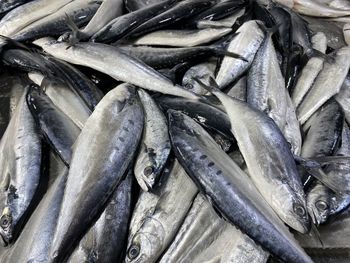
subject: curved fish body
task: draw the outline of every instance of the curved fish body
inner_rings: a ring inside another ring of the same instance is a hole
[[[42,18],[54,13],[65,5],[69,4],[73,0],[59,0],[55,1],[47,0],[35,0],[20,6],[14,9],[8,13],[1,19],[0,24],[0,35],[10,37],[27,26],[36,21]]]
[[[164,1],[165,0],[124,0],[125,6],[129,12],[131,12],[135,11],[139,9],[142,9],[154,4]]]
[[[98,32],[100,30],[111,21],[116,18],[122,15],[123,13],[123,0],[104,0],[94,15],[84,29],[83,29],[79,32],[82,40],[88,39]]]
[[[1,4],[0,2],[0,13],[2,14],[7,12],[15,8],[16,7],[24,4],[31,1],[32,0],[9,0],[5,1],[4,0]]]
[[[349,10],[345,9],[340,9],[317,1],[309,0],[275,0],[275,1],[292,9],[296,12],[303,15],[329,18],[336,17],[349,16]]]
[[[42,47],[45,51],[54,56],[70,63],[87,66],[107,74],[118,80],[126,82],[142,88],[167,94],[195,99],[199,98],[194,94],[172,83],[166,78],[152,68],[146,65],[140,61],[125,54],[121,49],[103,44],[91,43],[79,43],[67,49],[68,45],[69,44],[56,42],[49,38],[35,40],[35,43]],[[130,78],[130,74],[135,77]]]
[[[297,109],[297,114],[299,121],[301,124],[305,123],[310,116],[314,113],[329,99],[333,96],[338,93],[346,77],[350,67],[350,47],[344,47],[336,51],[335,60],[336,61],[328,63],[325,60],[323,68],[315,80],[312,87],[306,95],[304,99]]]
[[[136,11],[129,13],[125,14],[114,19],[107,24],[101,29],[92,36],[92,41],[97,42],[101,42],[108,43],[119,40],[127,35],[140,25],[149,20],[168,9],[178,0],[166,0]]]
[[[168,131],[166,119],[165,117],[151,96],[145,91],[139,88],[138,94],[144,109],[145,117],[145,122],[143,134],[139,151],[134,167],[135,176],[141,188],[145,191],[151,190],[161,174],[170,153],[171,146]]]
[[[41,88],[45,91],[45,93],[50,99],[57,108],[58,108],[66,115],[81,129],[83,128],[86,121],[91,114],[91,111],[86,105],[82,98],[70,89],[67,84],[57,79],[51,78],[44,78],[41,84]]]
[[[160,259],[159,263],[172,262],[192,262],[196,256],[212,244],[225,229],[228,224],[218,216],[209,203],[202,194],[198,194],[193,203],[185,219],[171,244]]]
[[[197,188],[180,165],[178,161],[175,161],[170,169],[171,169],[169,177],[166,183],[169,188],[159,199],[153,213],[148,215],[141,226],[130,240],[127,255],[125,259],[126,262],[155,262],[172,241],[192,204],[195,197],[198,192]]]
[[[99,218],[82,239],[68,261],[70,263],[83,263],[94,262],[109,263],[118,262],[123,251],[126,239],[129,219],[131,212],[131,191],[133,179],[133,174],[130,170],[125,178],[116,189],[103,212]]]
[[[2,239],[2,244],[6,244],[10,243],[15,239],[18,232],[31,204],[39,183],[41,172],[41,137],[38,129],[26,103],[26,96],[27,88],[19,101],[13,116],[0,142],[0,174],[1,178],[0,207],[0,232]]]
[[[246,102],[247,100],[247,76],[243,76],[228,90],[227,95],[228,95],[239,100]]]
[[[256,53],[264,39],[264,32],[262,31],[257,23],[260,22],[253,20],[244,23],[237,31],[238,35],[232,39],[228,46],[227,51],[236,53],[242,56],[249,61],[245,61],[234,58],[229,57],[225,57],[222,61],[219,69],[216,76],[216,81],[220,88],[224,88],[228,85],[232,83],[239,77],[248,69],[252,62]]]
[[[334,97],[335,99],[341,106],[345,115],[345,117],[348,123],[350,123],[350,75],[348,75],[344,81],[340,90],[338,94]]]
[[[267,202],[284,222],[296,230],[302,233],[308,232],[310,226],[308,217],[306,211],[306,202],[300,177],[291,151],[288,143],[274,121],[263,113],[249,106],[247,103],[235,99],[217,90],[211,92],[219,98],[225,108],[231,123],[231,130],[235,138],[246,163],[250,175],[253,182]]]
[[[65,185],[67,180],[68,170],[62,162],[61,163],[58,176],[45,195],[31,216],[18,239],[12,248],[10,254],[2,262],[6,263],[29,262],[34,262],[36,263],[49,261],[49,252],[52,242],[64,194]]]
[[[84,101],[92,112],[104,95],[101,90],[97,88],[95,84],[80,71],[78,69],[66,62],[58,59],[49,58],[58,74],[62,77],[62,81],[66,82],[72,90],[76,93],[81,96]]]
[[[199,95],[204,95],[208,93],[208,91],[203,88],[195,79],[199,79],[204,83],[209,85],[209,81],[210,77],[214,78],[215,71],[216,65],[216,60],[212,60],[208,62],[205,62],[195,65],[189,69],[188,69],[184,75],[182,80],[182,84],[186,89],[190,90]]]
[[[170,135],[175,151],[177,157],[203,194],[205,194],[217,210],[232,224],[238,227],[252,239],[277,257],[287,262],[313,262],[298,245],[282,222],[277,217],[261,196],[248,177],[221,149],[205,130],[198,124],[189,117],[178,112],[169,111]]]
[[[176,3],[175,5],[163,12],[143,23],[129,33],[127,37],[135,37],[164,28],[171,25],[178,23],[196,15],[196,14],[200,13],[209,8],[217,1],[215,0],[184,0]]]
[[[218,39],[230,33],[233,30],[230,28],[206,28],[208,29],[192,30],[162,30],[156,31],[140,37],[133,41],[133,45],[140,45],[163,46],[186,47],[190,47],[202,45]]]
[[[63,200],[55,232],[52,246],[50,250],[50,260],[47,262],[60,262],[66,260],[70,255],[79,241],[102,211],[104,206],[113,192],[120,182],[134,156],[141,136],[143,124],[143,114],[141,105],[135,96],[126,101],[120,99],[118,89],[113,89],[103,98],[85,124],[75,144]]]
[[[317,76],[322,69],[324,60],[323,58],[316,57],[312,57],[303,68],[294,88],[292,92],[292,100],[295,107],[298,107],[307,93],[311,87]],[[312,37],[313,48],[323,53],[325,53],[327,46],[327,39],[323,32],[319,32]]]
[[[60,9],[55,12],[32,23],[21,30],[15,34],[12,38],[18,41],[24,41],[31,40],[39,38],[46,36],[56,36],[60,35],[69,30],[69,28],[66,22],[66,16],[69,16],[74,22],[77,26],[81,26],[87,23],[93,16],[99,7],[102,2],[96,1],[77,0],[79,1],[74,1],[64,6]]]
[[[227,138],[232,138],[231,127],[230,121],[228,117],[224,112],[217,108],[211,105],[202,102],[190,100],[179,98],[166,97],[162,97],[157,99],[157,103],[166,111],[170,109],[181,111],[195,120],[206,128],[213,129]]]
[[[71,148],[79,135],[81,130],[73,121],[58,108],[53,103],[47,95],[37,87],[33,86],[27,94],[27,104],[33,116],[47,141],[68,167],[71,160],[72,154],[72,150]]]
[[[315,181],[307,193],[307,204],[308,212],[313,222],[317,226],[326,222],[330,214],[332,207],[332,193],[330,189],[318,181]]]
[[[172,67],[184,62],[188,61],[192,63],[196,61],[196,60],[200,61],[214,55],[216,55],[217,51],[216,47],[206,46],[174,48],[157,47],[139,46],[135,47],[131,46],[121,46],[120,49],[127,54],[131,56],[139,59],[148,65],[156,69],[161,68],[167,68]]]

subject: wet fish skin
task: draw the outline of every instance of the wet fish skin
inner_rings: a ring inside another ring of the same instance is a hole
[[[2,239],[2,244],[5,245],[12,242],[17,236],[18,232],[21,227],[21,223],[25,217],[29,206],[31,205],[33,197],[38,187],[41,173],[41,140],[39,132],[32,116],[27,106],[25,98],[27,90],[26,88],[19,101],[14,114],[0,142],[0,172],[1,178],[0,209],[1,213],[0,222],[0,232]]]
[[[245,72],[253,61],[255,54],[260,46],[264,38],[264,32],[258,27],[257,21],[253,20],[245,23],[237,30],[238,35],[232,39],[228,47],[227,46],[227,51],[233,52],[242,56],[246,58],[248,62],[234,58],[229,57],[225,57],[222,61],[215,80],[220,87],[223,88],[233,82]]]
[[[155,31],[174,24],[189,18],[211,7],[217,0],[185,0],[178,2],[173,6],[167,10],[150,19],[137,27],[128,34],[128,37],[137,37],[153,31]]]
[[[338,94],[334,97],[335,99],[341,106],[345,115],[345,117],[348,123],[350,123],[350,81],[350,75],[348,75],[344,81]]]
[[[97,32],[90,39],[95,42],[111,43],[112,42],[117,41],[125,37],[136,28],[140,25],[149,20],[173,6],[178,0],[166,0],[147,7],[121,16],[114,19]]]
[[[119,260],[125,244],[128,227],[128,224],[131,212],[131,191],[133,180],[133,175],[131,169],[124,179],[115,190],[105,209],[99,218],[82,239],[68,261],[70,263],[94,262],[109,263],[115,262]]]
[[[35,39],[40,38],[46,36],[58,36],[69,30],[69,28],[66,22],[66,16],[69,16],[72,20],[78,26],[82,26],[86,24],[93,16],[97,10],[101,3],[101,1],[96,0],[91,2],[83,0],[77,0],[79,1],[74,1],[66,5],[54,13],[49,15],[34,22],[24,28],[18,32],[14,34],[12,38],[18,41],[26,41]]]
[[[299,121],[301,124],[305,123],[308,118],[330,98],[334,95],[338,93],[347,75],[347,73],[350,67],[350,47],[344,47],[336,51],[335,61],[331,63],[325,62],[323,68],[317,77],[312,87],[302,102],[299,106],[297,110],[297,114]]]
[[[165,117],[151,96],[145,91],[139,88],[138,94],[144,109],[145,117],[145,124],[141,143],[134,167],[135,176],[141,188],[145,191],[151,190],[161,174],[169,155],[171,147],[167,126],[166,118]]]
[[[248,178],[238,166],[224,153],[210,136],[197,124],[189,117],[176,111],[169,111],[170,136],[177,156],[202,193],[204,193],[217,210],[219,210],[221,215],[233,224],[237,226],[245,233],[258,243],[263,246],[270,252],[285,261],[290,262],[313,262],[302,250],[290,236],[281,222],[271,210],[260,195],[255,187],[250,183]],[[253,227],[257,225],[261,226],[259,228]]]
[[[40,90],[40,87],[32,85],[27,94],[27,103],[30,110],[46,139],[51,146],[60,157],[65,164],[69,166],[71,160],[72,154],[71,148],[79,135],[81,130],[78,126],[75,125],[73,121],[58,108],[53,103],[48,96],[46,96],[44,92]]]
[[[26,3],[32,0],[8,0],[10,1],[6,1],[0,4],[0,14],[5,13],[11,10],[16,7]]]
[[[153,69],[138,60],[127,55],[118,48],[102,44],[92,43],[79,43],[69,49],[65,49],[69,46],[65,43],[59,43],[49,38],[44,38],[35,41],[34,43],[42,47],[46,52],[70,63],[82,65],[90,67],[96,70],[100,71],[109,75],[117,80],[124,81],[142,88],[167,94],[171,94],[177,96],[181,96],[193,99],[199,99],[196,95],[172,83],[166,78]],[[130,74],[132,74],[136,77],[130,79]]]
[[[140,103],[135,96],[126,101],[120,101],[118,89],[113,89],[103,98],[85,124],[75,144],[64,196],[50,254],[50,258],[49,262],[60,262],[68,258],[77,243],[88,228],[92,225],[93,221],[102,211],[103,207],[115,188],[119,183],[133,158],[140,139],[143,125],[143,113]],[[120,107],[121,103],[125,107]]]
[[[239,19],[245,14],[246,8],[242,8],[241,10],[229,16],[219,20],[214,21],[212,20],[200,20],[196,22],[196,26],[198,29],[211,28],[221,28],[223,27],[232,28]]]
[[[155,208],[153,214],[149,214],[138,231],[135,234],[128,245],[127,255],[124,262],[155,262],[168,245],[170,244],[187,213],[191,205],[193,200],[197,194],[198,190],[195,184],[191,180],[181,166],[178,161],[175,161],[172,166],[168,180],[166,184],[169,190],[164,193],[159,199]]]

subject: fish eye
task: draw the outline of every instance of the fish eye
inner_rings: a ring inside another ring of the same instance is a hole
[[[320,200],[316,202],[315,205],[318,210],[324,211],[328,209],[328,207],[327,203],[321,200]]]
[[[193,89],[194,86],[192,85],[194,84],[188,83],[186,85],[185,83],[185,88],[188,89]]]
[[[147,166],[144,170],[143,172],[145,176],[149,176],[153,173],[154,169],[154,167],[152,166]]]
[[[306,215],[306,212],[303,206],[297,204],[295,205],[294,206],[294,211],[298,216],[302,217]]]
[[[11,219],[9,215],[3,215],[0,219],[0,226],[4,228],[10,227],[9,226],[11,223]]]
[[[139,255],[140,251],[140,247],[137,245],[132,245],[129,250],[128,252],[128,256],[130,259],[134,259]]]

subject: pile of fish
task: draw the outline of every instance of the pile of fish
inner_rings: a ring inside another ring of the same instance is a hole
[[[207,262],[262,263],[273,259],[294,263],[314,262],[295,238],[295,234],[318,236],[318,226],[327,224],[349,208],[350,200],[350,2],[346,0],[278,0],[274,2],[253,0],[13,0],[0,2],[0,102],[0,237],[1,245],[0,262],[104,262]]]

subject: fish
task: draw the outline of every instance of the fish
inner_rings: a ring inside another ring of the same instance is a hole
[[[339,103],[345,115],[345,117],[348,123],[350,123],[350,99],[350,75],[347,75],[341,87],[339,93],[334,96],[335,100]]]
[[[297,80],[296,84],[292,92],[292,99],[294,107],[298,107],[309,90],[312,86],[313,83],[321,70],[322,70],[323,66],[324,59],[317,57],[312,57],[303,68],[300,75]],[[325,53],[327,46],[327,39],[323,32],[319,32],[312,37],[313,48],[320,51],[320,52]]]
[[[350,67],[350,47],[344,47],[336,51],[335,57],[335,61],[330,63],[325,61],[323,68],[316,78],[311,88],[307,94],[302,102],[297,109],[297,116],[299,120],[300,124],[305,123],[310,116],[314,113],[330,98],[334,95],[338,93],[347,75],[347,73]]]
[[[165,0],[167,1],[162,1],[138,10],[119,16],[112,20],[94,34],[91,38],[92,41],[97,42],[109,43],[117,41],[129,35],[132,31],[140,25],[157,15],[163,12],[172,6],[178,1],[176,0]]]
[[[206,44],[219,39],[228,34],[233,30],[230,28],[206,28],[208,29],[192,30],[161,30],[150,33],[133,40],[132,44],[136,45],[166,46],[183,47],[191,47]]]
[[[144,109],[145,117],[145,124],[141,143],[134,167],[134,174],[142,190],[146,191],[151,190],[161,174],[170,153],[171,146],[168,132],[166,119],[162,112],[158,107],[156,103],[150,95],[145,91],[139,88],[138,94]]]
[[[68,261],[70,263],[74,263],[89,262],[89,261],[106,263],[118,261],[123,251],[125,241],[128,228],[127,228],[131,211],[131,191],[133,180],[133,175],[130,169],[125,178],[114,191],[105,209],[96,222],[88,231],[79,243],[78,247],[74,251]]]
[[[130,163],[133,158],[141,136],[143,125],[143,112],[140,103],[135,95],[125,101],[123,97],[120,101],[119,89],[114,89],[107,93],[86,122],[75,143],[64,195],[51,248],[49,253],[50,257],[48,262],[60,262],[67,259],[73,251],[78,242],[102,211],[104,206],[116,187],[118,186]]]
[[[66,15],[70,17],[77,25],[81,26],[86,24],[93,16],[99,7],[102,2],[97,0],[93,1],[79,0],[78,1],[74,1],[64,6],[55,12],[32,23],[13,35],[12,38],[18,41],[26,41],[35,39],[40,38],[46,36],[58,36],[69,30],[69,28],[66,22]]]
[[[54,56],[67,62],[90,67],[107,74],[116,79],[122,81],[129,82],[129,83],[142,88],[167,94],[186,97],[192,99],[197,99],[196,95],[172,83],[166,78],[153,69],[138,60],[127,55],[118,48],[98,43],[78,43],[67,50],[68,44],[66,43],[60,43],[48,38],[44,38],[34,41],[34,43],[42,47],[45,51]],[[129,76],[131,73],[135,74],[135,78],[130,79]]]
[[[172,167],[170,169],[170,174],[165,186],[167,189],[159,199],[155,208],[152,214],[148,214],[143,223],[131,239],[127,249],[127,255],[125,258],[125,262],[155,262],[164,250],[170,243],[173,239],[177,231],[191,206],[194,199],[198,191],[198,189],[188,176],[179,163],[175,160]]]
[[[56,1],[44,0],[35,0],[19,6],[12,10],[3,17],[0,22],[0,35],[11,37],[16,33],[30,24],[42,18],[54,13],[65,5],[69,4],[73,0],[60,0]]]
[[[310,226],[308,217],[306,211],[306,204],[305,197],[302,185],[293,156],[288,143],[274,121],[265,114],[253,108],[246,103],[233,98],[223,93],[214,87],[208,87],[215,96],[217,96],[225,108],[231,123],[231,131],[237,141],[238,147],[242,154],[247,165],[248,170],[254,184],[259,190],[262,195],[282,220],[291,227],[302,233],[308,232]],[[262,153],[260,149],[269,149]],[[270,189],[275,189],[272,194]],[[274,160],[273,164],[268,160]]]
[[[29,108],[36,122],[47,141],[68,167],[71,161],[72,153],[71,148],[80,133],[81,129],[66,115],[58,108],[53,103],[47,95],[42,91],[41,91],[39,86],[32,85],[29,91],[28,91],[26,100]]]
[[[252,62],[256,53],[264,39],[264,32],[260,28],[256,21],[252,20],[244,23],[237,31],[237,36],[232,39],[227,48],[227,51],[233,52],[242,56],[249,61],[238,60],[235,58],[228,57],[224,57],[216,75],[215,81],[219,85],[221,89],[232,83],[243,74],[248,69]]]
[[[173,111],[169,111],[170,136],[176,156],[184,167],[187,172],[200,190],[213,205],[222,217],[239,228],[256,242],[261,245],[270,252],[286,262],[313,262],[291,237],[288,232],[280,221],[276,220],[276,215],[266,203],[258,191],[249,180],[251,180],[244,173],[220,148],[205,130],[198,124],[189,117],[179,112]],[[259,228],[253,227],[257,225],[261,226]]]
[[[217,20],[210,20],[206,19],[200,20],[196,22],[196,26],[198,29],[213,28],[220,28],[224,27],[229,28],[233,28],[237,21],[245,14],[246,10],[246,8],[242,8],[237,12],[233,13],[233,14],[221,19]]]
[[[30,206],[33,205],[33,199],[39,185],[41,174],[42,143],[39,131],[31,114],[26,102],[26,92],[29,90],[27,85],[19,101],[15,111],[0,142],[0,174],[1,178],[0,207],[1,214],[0,219],[0,226],[1,244],[5,246],[11,243],[16,239],[22,224],[28,215]]]

